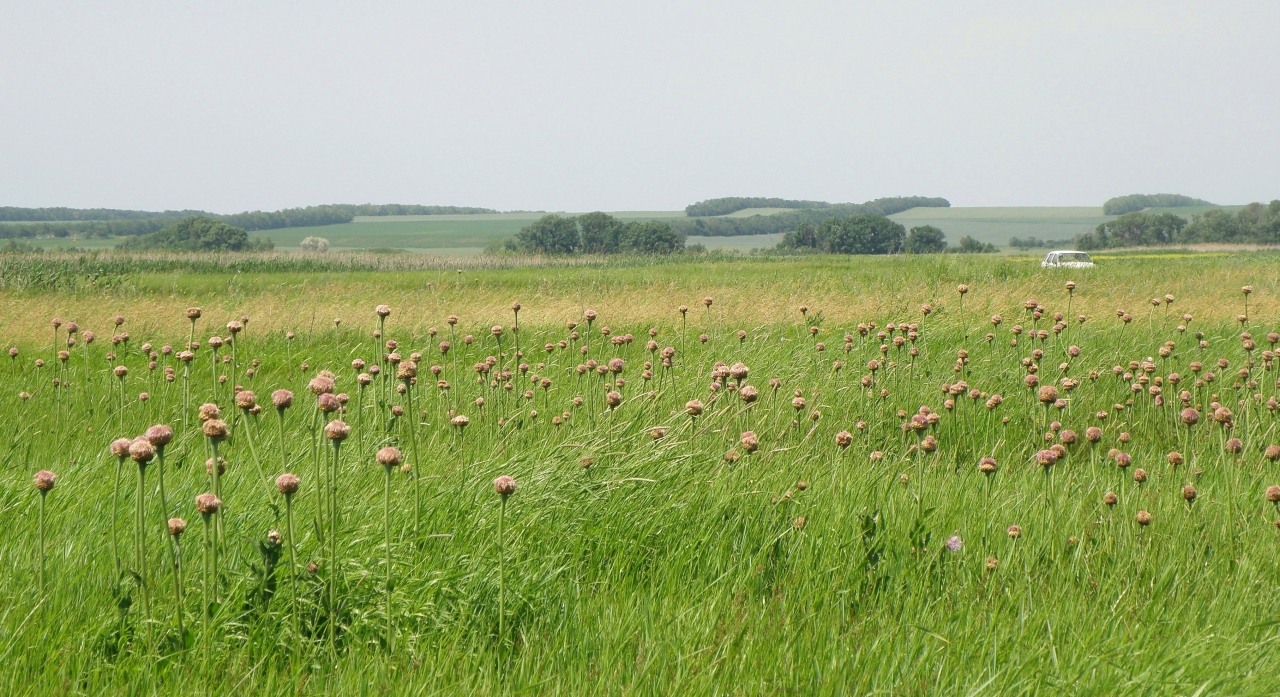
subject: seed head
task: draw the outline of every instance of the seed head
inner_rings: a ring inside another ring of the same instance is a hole
[[[179,538],[186,532],[186,522],[184,519],[175,517],[168,520],[167,525],[168,533],[175,538]]]
[[[457,429],[462,430],[469,424],[469,419],[467,416],[459,414],[451,418],[450,424]]]
[[[132,443],[131,439],[125,438],[121,438],[113,441],[110,445],[110,452],[116,457],[121,460],[129,457],[129,448]]]
[[[1194,502],[1197,497],[1197,490],[1193,485],[1187,484],[1182,487],[1182,496],[1189,504]]]
[[[1280,485],[1271,485],[1266,490],[1265,495],[1267,500],[1272,503],[1280,504]]]
[[[242,390],[235,395],[235,403],[238,408],[244,410],[252,409],[256,404],[256,396],[252,391],[246,390]]]
[[[757,435],[752,431],[746,431],[741,434],[740,440],[744,450],[746,450],[749,454],[755,452],[759,446],[759,440]]]
[[[980,472],[986,475],[994,474],[998,469],[997,461],[992,457],[987,456],[980,459],[978,467]]]
[[[1022,530],[1020,526],[1015,524],[1016,525],[1010,525],[1007,529],[1007,533],[1008,537],[1012,539],[1016,539],[1020,537],[1022,533]]]
[[[700,400],[695,399],[687,401],[685,409],[687,414],[692,417],[696,417],[702,414],[704,406]]]
[[[220,499],[211,493],[202,493],[196,497],[195,504],[197,511],[207,518],[217,513],[221,505]]]
[[[336,419],[327,423],[324,430],[326,438],[337,443],[339,443],[347,438],[350,433],[350,426],[341,420]]]
[[[191,307],[186,310],[186,314],[187,318],[193,321],[201,317],[202,312],[200,308],[196,307]]]
[[[402,454],[399,449],[389,446],[384,447],[377,451],[375,458],[376,462],[387,468],[392,468],[401,464],[402,460]]]
[[[1180,419],[1183,424],[1189,426],[1194,425],[1198,422],[1200,415],[1198,411],[1190,406],[1181,410]]]
[[[301,482],[300,478],[296,474],[288,473],[284,473],[279,476],[276,481],[276,486],[279,492],[286,496],[290,496],[294,494],[299,490]]]
[[[608,408],[613,409],[619,406],[622,401],[622,397],[620,393],[616,391],[611,391],[606,394],[605,399]]]
[[[1150,513],[1144,510],[1142,510],[1137,513],[1136,518],[1137,523],[1141,526],[1148,526],[1152,521],[1152,517]]]
[[[279,410],[282,411],[292,405],[294,395],[290,390],[284,389],[279,389],[272,392],[271,397],[273,405]]]
[[[155,456],[155,451],[153,446],[149,440],[144,436],[140,436],[132,441],[129,447],[129,454],[131,459],[136,463],[144,466],[150,462]]]
[[[388,317],[391,313],[391,309],[388,305],[382,304],[384,305],[379,305],[375,308],[375,312],[378,317],[383,318]]]
[[[158,452],[163,450],[164,447],[171,442],[174,436],[174,432],[172,428],[165,424],[156,424],[147,429],[144,436]]]
[[[215,403],[205,403],[199,409],[198,416],[201,421],[205,422],[219,418],[221,414],[220,409]]]
[[[517,488],[517,483],[511,476],[503,475],[496,478],[493,482],[495,492],[505,499],[514,493]]]
[[[842,430],[836,434],[835,441],[838,447],[843,450],[849,447],[852,443],[852,434],[846,430]]]
[[[1133,474],[1133,478],[1136,483],[1141,484],[1147,482],[1148,475],[1144,468],[1136,468]]]
[[[218,441],[226,438],[229,432],[227,424],[220,419],[209,419],[203,424],[203,431],[204,435],[211,440]]]
[[[34,486],[41,494],[45,494],[54,487],[56,480],[56,475],[52,472],[48,470],[41,470],[34,474]]]
[[[217,457],[217,471],[219,476],[225,474],[227,467],[227,463],[225,459],[221,457]],[[214,471],[214,465],[215,463],[213,458],[208,458],[205,462],[206,473],[212,475]]]
[[[1114,506],[1118,501],[1118,497],[1113,491],[1109,491],[1104,494],[1103,500],[1104,504],[1110,507]]]

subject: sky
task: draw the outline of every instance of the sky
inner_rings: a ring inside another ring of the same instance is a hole
[[[1280,2],[1094,0],[759,2],[466,1],[452,2],[189,2],[0,0],[0,205],[209,210],[220,213],[332,203],[414,203],[533,210],[674,210],[706,197],[769,196],[851,202],[898,195],[944,196],[957,206],[1099,205],[1112,196],[1134,193],[1182,193],[1226,204],[1280,198],[1280,46]]]

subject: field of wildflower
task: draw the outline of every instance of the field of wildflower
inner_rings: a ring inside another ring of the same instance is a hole
[[[0,690],[7,694],[723,694],[1272,694],[1280,656],[1280,293],[1280,256],[1254,254],[1151,259],[1105,258],[1097,269],[1050,273],[1014,259],[729,259],[446,267],[355,258],[323,267],[234,268],[246,260],[46,261],[32,284],[0,287],[0,350],[8,349],[0,422]]]

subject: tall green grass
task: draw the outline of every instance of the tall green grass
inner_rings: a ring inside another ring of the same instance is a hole
[[[813,693],[1143,693],[1266,694],[1276,666],[1277,510],[1264,494],[1280,475],[1263,450],[1280,439],[1269,398],[1280,398],[1268,337],[1276,322],[1266,295],[1267,262],[1215,258],[1082,273],[1070,306],[1063,277],[1005,262],[919,260],[890,271],[875,265],[853,272],[827,260],[735,261],[703,271],[678,263],[599,269],[508,269],[446,294],[462,307],[467,293],[506,294],[504,305],[463,314],[457,328],[409,303],[395,305],[380,338],[372,296],[363,314],[286,335],[253,318],[237,339],[238,370],[212,362],[206,340],[241,312],[207,310],[195,327],[199,348],[186,385],[184,366],[160,350],[187,342],[186,302],[165,307],[165,316],[82,324],[100,338],[59,361],[67,334],[26,337],[4,371],[0,557],[10,571],[0,583],[0,685],[11,694],[258,692],[602,694]],[[112,439],[139,434],[156,422],[178,430],[165,456],[168,509],[146,488],[147,574],[115,573],[109,538],[113,516],[129,528],[137,496],[126,487],[113,497]],[[199,493],[212,489],[196,406],[218,403],[233,433],[220,447],[225,545],[218,554],[209,633],[201,632]],[[619,322],[605,309],[588,330],[578,311],[535,321],[540,283],[586,286],[585,307],[607,307],[654,286],[664,295],[647,319]],[[353,431],[336,462],[326,463],[308,383],[322,369],[334,371]],[[1259,279],[1247,327],[1233,320],[1244,306],[1238,287],[1182,291],[1170,308],[1140,305],[1198,266]],[[388,370],[387,339],[404,359],[422,353],[416,387],[400,396],[393,376],[357,386],[356,357]],[[273,487],[281,454],[303,485],[293,500],[297,568],[266,536],[286,529],[284,503]],[[192,525],[183,543],[185,636],[175,629],[172,556],[160,522],[177,514]],[[46,512],[48,593],[38,592],[38,497],[30,478],[40,468],[59,475]],[[826,285],[900,289],[901,298],[844,315]],[[373,456],[384,445],[399,445],[411,471],[392,473],[389,551],[384,538],[384,469]],[[771,301],[801,277],[820,290],[821,301],[777,311]],[[716,380],[717,362],[745,364],[760,401],[743,404],[734,379]],[[1034,457],[1069,428],[1080,438],[1047,474]],[[520,488],[505,504],[505,550],[499,548],[501,502],[491,483],[499,474],[515,476]],[[1046,408],[1024,381],[1032,365],[1041,384],[1058,384],[1065,404]],[[231,401],[235,384],[254,391],[268,413],[242,414]],[[268,395],[281,387],[295,392],[279,434]],[[512,355],[510,301],[518,299],[523,357]],[[1191,429],[1178,422],[1183,389],[1203,416]],[[1031,289],[1045,310],[1039,320],[1026,310],[1013,289]],[[151,583],[152,622],[142,621],[138,577]],[[646,345],[652,328],[657,346],[677,349],[670,371]],[[1229,432],[1208,417],[1215,400],[1234,412]],[[614,358],[626,362],[619,375],[577,369]],[[923,408],[939,417],[921,432],[902,428]],[[386,617],[387,551],[392,560],[393,616]],[[1128,308],[1132,323],[1095,309],[1106,302]],[[962,301],[947,278],[959,272],[972,287]],[[333,467],[332,499],[313,473]],[[318,294],[300,293],[290,301],[300,315]],[[735,279],[755,304],[724,294]],[[690,398],[707,404],[697,420],[684,412]],[[981,457],[997,459],[994,477],[978,472]],[[758,434],[760,450],[746,453],[743,432]],[[608,388],[623,395],[617,410],[603,404]],[[1118,468],[1111,447],[1131,455],[1131,466]],[[1063,312],[1071,326],[1053,333],[1054,312]],[[448,425],[458,413],[470,417],[465,431]],[[1083,433],[1096,425],[1103,437],[1091,446]],[[1231,436],[1244,441],[1241,454],[1226,452]],[[840,430],[853,434],[847,450],[835,444]],[[1240,330],[1250,331],[1258,346],[1247,352]],[[119,296],[106,290],[102,317]],[[1160,378],[1163,406],[1148,390]],[[507,327],[500,347],[490,327]]]

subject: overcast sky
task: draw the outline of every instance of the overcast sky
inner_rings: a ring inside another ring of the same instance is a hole
[[[391,202],[556,210],[666,210],[709,197],[747,195],[851,201],[898,195],[944,195],[955,205],[1097,205],[1114,194],[1174,192],[1232,204],[1280,197],[1280,2],[1119,1],[865,2],[346,2],[35,2],[0,0],[0,205],[241,211],[337,202]]]

